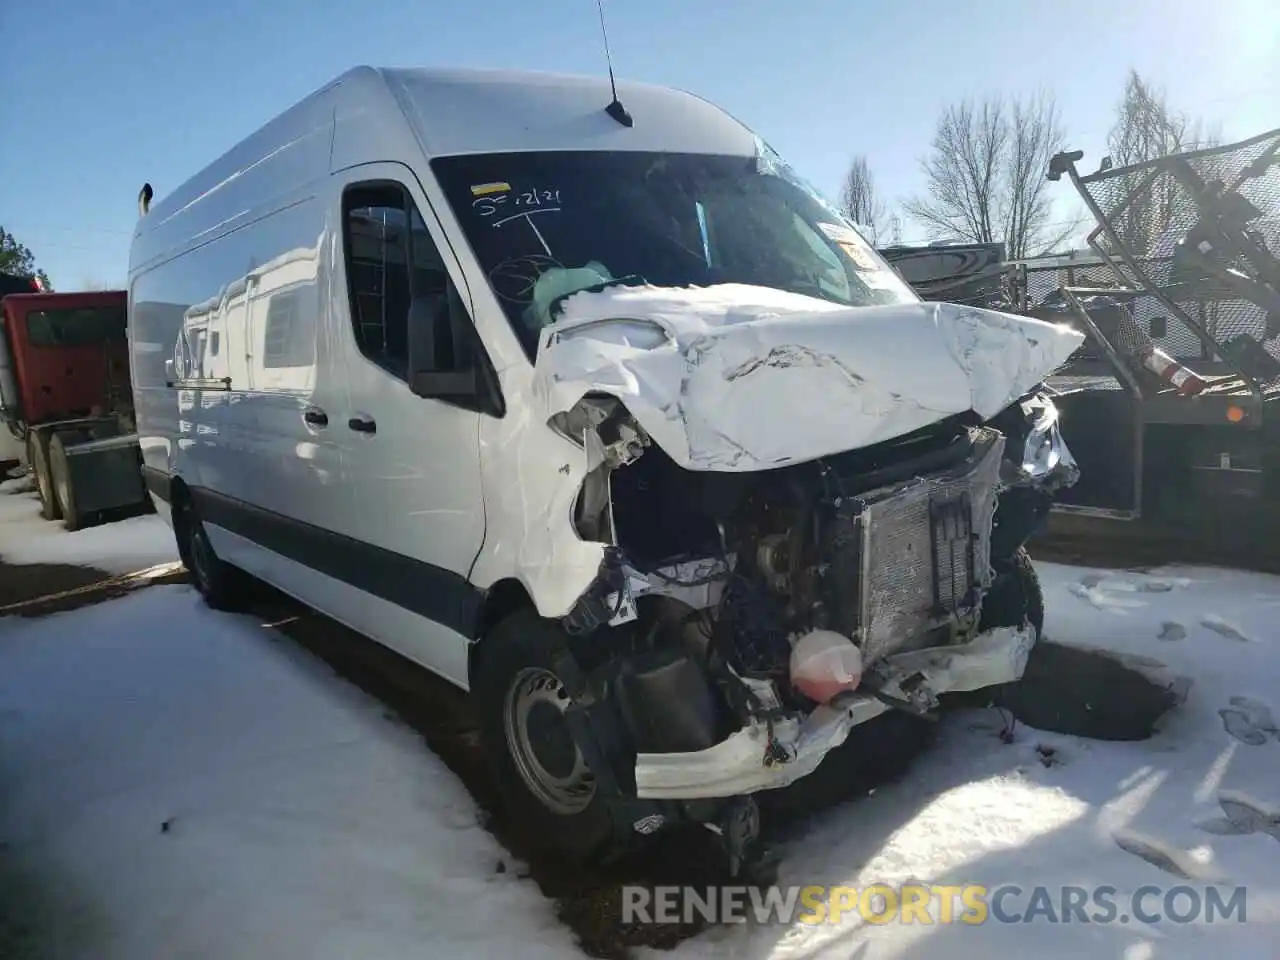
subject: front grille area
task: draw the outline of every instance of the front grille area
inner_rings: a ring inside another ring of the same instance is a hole
[[[972,430],[969,456],[950,469],[839,501],[835,506],[826,581],[837,628],[858,640],[867,663],[912,646],[937,626],[972,610],[980,592],[990,584],[990,533],[1005,439],[999,432],[985,428]]]

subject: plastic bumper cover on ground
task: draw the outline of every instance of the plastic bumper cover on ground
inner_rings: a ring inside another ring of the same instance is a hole
[[[770,732],[763,722],[752,723],[709,749],[691,753],[639,754],[635,768],[638,796],[643,799],[696,799],[728,797],[784,787],[811,773],[829,751],[843,743],[852,728],[888,710],[887,705],[869,693],[857,692],[830,706],[820,706],[805,718],[789,718],[773,724],[773,744],[790,759],[785,762],[766,763]],[[905,696],[897,686],[911,677],[923,676],[925,687],[934,694],[967,692],[1021,679],[1035,636],[1034,628],[998,628],[978,635],[971,643],[904,652],[884,658],[882,666],[888,681],[883,691],[892,696]]]

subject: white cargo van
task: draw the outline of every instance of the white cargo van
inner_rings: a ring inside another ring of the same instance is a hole
[[[199,588],[214,606],[234,604],[242,572],[262,579],[473,692],[504,796],[540,837],[571,857],[592,857],[675,820],[694,818],[723,831],[736,857],[752,837],[753,794],[804,778],[856,726],[889,709],[928,714],[944,695],[1017,681],[1044,614],[1024,542],[1075,468],[1038,383],[1080,344],[1071,329],[977,309],[921,302],[852,227],[742,124],[695,95],[653,87],[543,74],[357,68],[296,105],[155,204],[145,187],[128,277],[133,380],[147,483]]]

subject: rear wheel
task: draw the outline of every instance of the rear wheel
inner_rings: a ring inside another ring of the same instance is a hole
[[[78,530],[82,524],[82,517],[77,503],[65,446],[64,438],[56,435],[50,440],[48,458],[50,479],[57,508],[62,517],[65,528],[70,531]]]
[[[229,564],[217,557],[204,526],[194,505],[187,500],[175,510],[173,524],[180,557],[191,576],[193,583],[210,607],[218,610],[235,611],[243,608],[246,594],[246,575]]]
[[[59,519],[61,515],[58,505],[51,475],[49,457],[49,439],[47,434],[33,429],[27,433],[27,456],[36,484],[41,506],[41,517],[50,521]]]
[[[502,804],[531,844],[578,864],[600,859],[608,853],[613,834],[610,808],[571,733],[564,712],[572,703],[553,665],[566,639],[560,628],[529,611],[519,611],[498,624],[485,640],[474,692],[485,747]]]

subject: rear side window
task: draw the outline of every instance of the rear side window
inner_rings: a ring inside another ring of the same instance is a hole
[[[56,309],[29,312],[26,316],[28,341],[35,347],[70,347],[103,344],[109,342],[124,342],[126,333],[125,308],[113,307]]]
[[[263,367],[268,368],[306,367],[314,364],[314,339],[300,310],[298,290],[291,290],[271,294],[265,318],[263,355]],[[212,356],[217,353],[217,340],[211,344],[209,352]]]
[[[412,299],[426,300],[434,323],[434,366],[440,373],[466,369],[472,361],[460,330],[471,321],[420,214],[408,192],[398,184],[381,182],[348,187],[343,200],[345,261],[353,332],[361,353],[391,373],[405,379],[408,368],[408,319]]]

